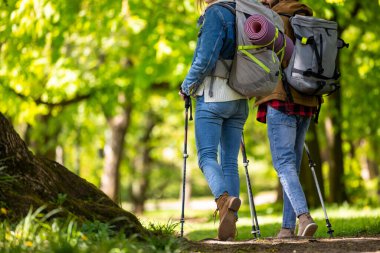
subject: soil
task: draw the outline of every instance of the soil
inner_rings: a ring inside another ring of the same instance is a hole
[[[182,252],[219,252],[230,253],[228,252],[236,253],[240,252],[277,253],[289,252],[294,253],[301,252],[306,253],[310,252],[315,253],[321,252],[336,253],[367,252],[380,252],[380,237],[360,237],[356,238],[344,238],[322,239],[298,239],[286,240],[266,238],[264,239],[256,239],[243,241],[225,242],[214,240],[205,240],[196,242],[192,241],[186,242],[187,248]]]

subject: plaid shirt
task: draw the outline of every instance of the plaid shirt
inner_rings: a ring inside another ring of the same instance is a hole
[[[266,123],[267,107],[267,105],[269,105],[273,108],[289,115],[297,115],[305,117],[309,117],[313,116],[316,111],[317,107],[311,107],[298,104],[292,102],[276,100],[272,100],[265,103],[261,104],[260,103],[257,113],[256,118],[259,122]]]

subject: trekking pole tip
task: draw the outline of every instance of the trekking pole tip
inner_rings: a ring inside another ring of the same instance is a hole
[[[259,229],[256,229],[256,226],[252,226],[251,234],[252,234],[256,237],[254,238],[259,237],[260,237],[261,234]]]
[[[180,221],[181,224],[180,237],[183,237],[184,231],[184,227],[185,219],[183,218],[181,218]]]
[[[326,219],[326,226],[328,229],[327,233],[331,236],[329,237],[332,238],[333,237],[334,229],[333,231],[332,226],[329,220],[330,219]]]

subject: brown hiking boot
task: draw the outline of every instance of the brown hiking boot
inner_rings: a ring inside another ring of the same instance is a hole
[[[281,228],[280,232],[278,233],[277,238],[282,239],[286,239],[295,238],[295,236],[294,229],[285,228]]]
[[[300,214],[299,219],[298,236],[307,236],[312,237],[315,233],[318,227],[318,226],[314,221],[310,215],[309,213],[306,213],[301,215]]]
[[[236,218],[235,214],[239,209],[241,204],[241,200],[239,198],[230,196],[226,193],[225,193],[216,200],[217,204],[217,207],[219,211],[220,221],[218,232],[218,239],[223,241],[230,240],[234,240],[236,233]]]

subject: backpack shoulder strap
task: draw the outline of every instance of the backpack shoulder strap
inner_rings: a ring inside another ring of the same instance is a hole
[[[209,91],[209,96],[212,97],[213,97],[213,86],[215,79],[217,68],[218,70],[220,65],[226,66],[225,67],[228,72],[230,71],[230,67],[228,67],[226,62],[222,59],[219,59],[214,69],[211,74],[211,81]],[[220,2],[215,4],[223,7],[227,9],[234,15],[236,15],[236,11],[234,7],[233,7],[227,2]]]
[[[289,18],[293,17],[293,15],[285,13],[280,12],[278,13],[280,16],[284,16]]]
[[[294,17],[295,15],[299,15],[310,16],[310,14],[307,10],[301,9],[295,11],[291,14],[283,12],[279,12],[277,13],[281,16],[284,16],[288,18]]]
[[[216,5],[218,5],[228,9],[233,15],[236,15],[236,9],[229,4],[227,3],[229,2],[220,2],[215,4]]]

